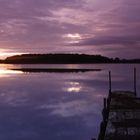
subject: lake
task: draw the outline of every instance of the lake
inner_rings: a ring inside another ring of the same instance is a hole
[[[5,140],[90,140],[92,137],[97,138],[99,131],[102,118],[103,98],[108,96],[108,71],[112,70],[112,86],[113,90],[133,90],[133,68],[136,67],[137,69],[137,92],[140,97],[140,65],[126,64],[95,64],[79,65],[75,64],[59,65],[7,65],[1,64],[0,67],[0,139]],[[10,69],[19,68],[19,69],[26,68],[33,68],[35,69],[40,68],[45,69],[49,68],[58,69],[62,68],[65,69],[101,69],[101,71],[73,72],[31,72],[15,71]]]

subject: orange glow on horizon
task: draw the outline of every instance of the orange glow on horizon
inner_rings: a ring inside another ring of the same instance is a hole
[[[0,59],[4,59],[11,56],[15,55],[19,55],[23,53],[17,52],[12,52],[8,50],[6,50],[0,49]]]

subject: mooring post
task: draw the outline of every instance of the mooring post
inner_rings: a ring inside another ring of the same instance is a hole
[[[137,94],[137,86],[136,73],[136,68],[134,68],[134,89],[135,97]]]

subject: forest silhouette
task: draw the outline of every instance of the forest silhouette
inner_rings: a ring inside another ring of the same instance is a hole
[[[96,55],[80,54],[23,54],[21,55],[17,55],[9,57],[8,57],[4,60],[0,60],[1,63],[14,64],[80,64],[97,63],[140,63],[140,59],[121,59],[117,57],[115,58],[111,58],[100,55]]]

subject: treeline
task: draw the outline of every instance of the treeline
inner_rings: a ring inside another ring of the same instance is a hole
[[[5,60],[1,60],[0,62],[2,63],[15,64],[69,64],[67,63],[75,64],[79,64],[96,63],[140,63],[140,59],[136,59],[130,60],[115,58],[110,58],[103,56],[99,55],[95,55],[79,54],[24,54],[20,55],[16,55],[11,57],[7,57]]]

